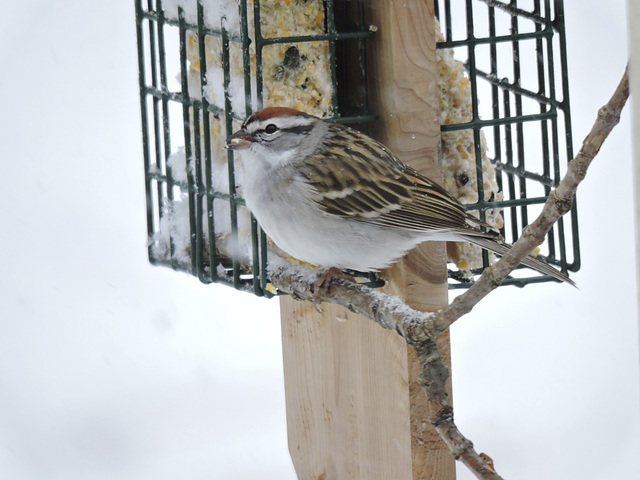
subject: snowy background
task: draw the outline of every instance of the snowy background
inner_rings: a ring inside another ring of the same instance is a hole
[[[0,142],[3,184],[0,210],[0,478],[13,480],[146,479],[294,480],[295,474],[287,453],[278,309],[278,302],[258,299],[222,286],[204,286],[191,277],[146,263],[146,234],[133,1],[100,2],[60,1],[5,2],[0,20],[1,103]],[[501,289],[452,329],[456,420],[480,451],[490,453],[504,478],[535,479],[640,478],[637,454],[640,449],[638,342],[629,111],[605,145],[579,193],[583,268],[574,277],[581,289],[555,284]],[[624,68],[627,49],[625,1],[566,3],[573,123],[576,145],[585,136],[598,108],[609,98]],[[459,479],[472,477],[461,467]]]

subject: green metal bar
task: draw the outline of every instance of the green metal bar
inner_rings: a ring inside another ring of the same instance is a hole
[[[254,0],[254,33],[255,45],[256,67],[256,96],[257,109],[261,109],[263,106],[263,72],[262,57],[263,53],[262,51],[265,44],[265,40],[261,33],[261,24],[260,20],[261,16],[260,9],[260,0]]]
[[[204,21],[204,8],[201,1],[197,5],[198,29],[198,39],[200,70],[200,93],[202,101],[203,148],[205,167],[205,174],[206,192],[213,190],[212,179],[212,161],[211,142],[209,105],[204,87],[207,83],[207,67],[205,26]],[[212,280],[215,273],[213,268],[216,264],[215,239],[213,201],[211,196],[207,194],[201,195],[198,200],[198,205],[201,210],[198,217],[198,237],[203,244],[205,239],[203,221],[202,201],[206,199],[208,249],[209,265],[209,273],[204,267],[204,262],[202,256],[203,245],[199,249],[200,255],[198,260],[199,264],[199,277],[201,281],[206,282]],[[196,178],[199,190],[205,189],[201,178]],[[197,166],[197,174],[202,170]]]
[[[362,31],[346,32],[330,34],[331,33],[322,34],[306,35],[286,37],[276,37],[262,38],[263,42],[262,45],[282,43],[299,43],[315,41],[332,40],[342,40],[358,38],[370,38],[374,33],[367,30]],[[224,34],[222,29],[219,30],[205,26],[204,33],[208,36],[222,38]],[[151,11],[146,12],[142,12],[142,16],[153,21],[157,21],[158,13]],[[243,42],[241,36],[227,32],[226,36],[233,42],[239,43]],[[198,32],[198,25],[189,23],[184,21],[184,29]],[[179,26],[181,21],[174,19],[166,18],[165,23],[171,26]]]
[[[506,4],[497,0],[478,0],[484,3],[491,7],[496,7],[508,13],[514,18],[516,17],[525,18],[532,21],[537,24],[547,25],[549,20],[537,14],[535,7],[533,12],[530,12],[517,7],[513,2]]]
[[[541,104],[547,104],[556,107],[560,106],[560,102],[554,99],[552,99],[540,93],[536,93],[521,87],[518,84],[510,82],[506,79],[500,79],[494,74],[484,72],[476,68],[477,75],[500,89],[507,90],[517,95],[530,98]],[[538,42],[546,37],[541,37],[535,40]],[[464,66],[468,69],[467,65]],[[543,110],[541,113],[545,113]]]
[[[551,123],[552,127],[553,170],[557,185],[561,178],[560,166],[558,120],[556,116]],[[555,64],[553,48],[553,44],[550,40],[547,44],[547,52],[549,67],[548,66],[549,78],[549,83],[550,97],[556,98],[555,73]],[[565,233],[564,218],[560,218],[555,227],[559,230],[559,244],[561,267],[565,273],[567,270],[567,255],[565,237]],[[549,0],[547,0],[547,11],[550,12]]]
[[[195,215],[195,242],[196,246],[195,251],[191,251],[192,260],[195,256],[196,274],[199,279],[203,280],[201,277],[203,273],[203,217],[202,196],[201,192],[202,188],[202,153],[201,130],[200,126],[201,118],[199,109],[192,108],[192,119],[193,129],[192,133],[193,139],[193,148],[192,152],[194,165],[193,169],[188,169],[188,177],[193,170],[193,183],[195,190],[193,195],[194,199]],[[192,225],[192,232],[194,231]]]
[[[332,115],[336,115],[338,112],[337,76],[336,69],[336,42],[335,38],[337,34],[336,30],[334,14],[334,0],[325,0],[327,5],[325,12],[325,16],[328,33],[329,51],[330,76],[333,88],[332,89]]]
[[[155,233],[154,225],[153,210],[152,180],[147,177],[150,171],[150,153],[148,133],[147,98],[145,91],[146,80],[145,73],[145,56],[142,23],[144,19],[142,12],[141,0],[135,0],[136,24],[136,31],[138,54],[138,68],[139,74],[138,78],[140,94],[140,101],[142,132],[142,141],[145,175],[146,220],[147,222],[147,235],[150,239]],[[158,264],[158,260],[154,256],[151,244],[148,245],[148,257],[151,264]]]
[[[523,287],[529,284],[541,283],[554,282],[559,282],[552,277],[545,275],[541,275],[539,276],[535,276],[523,278],[519,278],[509,277],[502,282],[501,286],[509,286]],[[449,283],[448,289],[452,290],[461,289],[467,289],[475,282],[471,281],[467,283]],[[483,272],[479,271],[480,272],[473,272],[476,274],[480,274]]]
[[[469,41],[467,46],[472,112],[472,122],[477,123],[479,119],[478,104],[478,90],[476,68],[475,45]],[[484,205],[484,185],[480,136],[480,129],[476,125],[473,129],[475,166],[476,174],[476,179],[477,205]],[[466,29],[467,39],[474,39],[474,24],[473,5],[472,0],[466,0]],[[484,248],[482,251],[483,265],[485,268],[490,265],[488,253]],[[486,218],[485,211],[482,207],[479,211],[480,220],[484,222]]]
[[[182,104],[187,104],[192,107],[217,115],[223,116],[225,114],[224,110],[212,104],[208,104],[206,108],[203,105],[201,100],[195,98],[187,97],[177,92],[162,91],[156,88],[145,86],[144,89],[145,93],[154,97]],[[376,119],[378,115],[367,113],[361,115],[333,118],[330,120],[344,124],[353,124],[370,122]],[[451,130],[457,130],[469,127],[468,126],[451,125]],[[232,119],[243,120],[247,117],[240,117],[230,112]],[[480,124],[484,125],[485,121],[479,120]],[[525,121],[535,120],[533,119],[525,118]]]
[[[241,283],[236,286],[236,285],[232,278],[227,277],[223,275],[219,275],[217,283],[232,287],[240,291],[243,291],[249,293],[253,293],[253,288],[251,283],[246,281],[249,279],[243,279]],[[172,267],[171,263],[167,261],[163,260],[159,260],[155,265],[167,267]]]
[[[574,157],[573,148],[572,129],[570,118],[570,99],[567,74],[568,66],[564,12],[563,0],[555,0],[554,5],[555,9],[554,26],[558,34],[560,50],[560,59],[562,71],[561,79],[563,99],[562,102],[562,109],[564,113],[564,126],[567,156],[570,162]],[[571,211],[571,220],[573,256],[573,262],[567,265],[568,270],[575,271],[579,271],[581,264],[581,259],[579,241],[579,229],[577,204],[574,197],[573,205]]]
[[[218,255],[216,248],[216,242],[217,234],[215,224],[216,219],[215,212],[215,203],[218,199],[215,195],[211,194],[211,189],[207,194],[208,207],[210,214],[208,219],[210,224],[209,233],[209,262],[210,274],[212,282],[219,282],[221,277],[218,272],[217,266],[222,263],[222,259]]]
[[[441,125],[441,131],[445,132],[448,131],[453,131],[479,127],[484,127],[500,125],[510,125],[522,122],[531,122],[553,118],[555,114],[547,112],[543,114],[530,114],[519,116],[507,116],[503,118],[491,119],[476,119],[470,122],[457,124],[447,124]],[[508,95],[509,91],[505,90],[505,95]]]
[[[475,48],[475,44],[471,41],[474,37],[474,25],[472,0],[465,0],[466,6],[466,17],[467,39],[470,40],[466,43],[468,55],[469,75],[471,89],[472,118],[472,122],[478,122],[479,118],[477,106],[478,104],[478,99],[476,73]]]
[[[511,168],[515,168],[513,161],[513,141],[512,137],[511,124],[505,126],[505,150],[506,160],[505,165]],[[519,225],[517,213],[513,208],[509,211],[511,223],[511,236],[513,240],[517,239],[519,235]],[[508,194],[508,198],[512,199],[516,198],[514,175],[507,175]],[[508,91],[503,91],[503,109],[506,116],[510,115],[510,109],[511,105],[510,100],[510,95]]]
[[[191,24],[186,21],[186,18],[182,23],[179,19],[165,18],[165,23],[171,26],[182,28],[195,32],[199,31],[198,30],[198,24]],[[215,37],[222,38],[222,30],[218,30],[210,28],[205,26],[204,31],[206,35]],[[158,13],[154,11],[148,11],[146,12],[142,12],[143,17],[147,18],[153,21],[157,21],[158,17]],[[235,35],[231,35],[229,40],[236,42],[240,42],[240,37]]]
[[[544,46],[545,42],[549,42],[550,38],[536,40],[537,76],[538,90],[543,96],[546,95],[545,68],[544,60],[545,52]],[[549,129],[552,123],[549,121],[541,121],[540,126],[543,149],[542,148],[543,174],[547,177],[551,177],[549,146],[550,145],[549,134]],[[550,256],[555,258],[556,254],[555,228],[551,228],[547,235],[547,243]],[[534,13],[539,15],[541,12],[541,7],[540,0],[534,0]],[[549,184],[544,184],[544,193],[548,196],[555,182]],[[545,111],[545,107],[540,101],[539,106],[540,112]],[[534,29],[540,30],[542,25],[536,24]],[[547,16],[549,15],[549,10],[545,9]],[[557,106],[554,101],[554,111]],[[552,77],[548,80],[552,81]]]
[[[218,191],[213,188],[207,190],[203,192],[203,188],[197,188],[195,184],[191,185],[187,182],[173,181],[172,185],[178,187],[181,191],[194,193],[201,192],[206,195],[220,200],[229,201],[234,197],[230,194]],[[152,171],[146,174],[146,178],[150,180],[154,180],[167,182],[171,181],[166,176],[161,173]],[[240,197],[235,197],[235,203],[239,205],[244,205],[244,200]]]
[[[153,122],[153,135],[154,141],[155,161],[154,165],[155,169],[160,170],[163,162],[162,159],[162,142],[159,108],[159,100],[155,96],[152,100]],[[156,52],[157,40],[156,33],[153,22],[149,22],[149,48],[150,60],[151,82],[153,86],[157,88],[158,82],[158,55]],[[158,201],[161,202],[164,197],[163,192],[163,184],[159,182],[156,185],[156,193]],[[148,0],[147,5],[148,9],[153,9],[152,1]],[[161,208],[160,216],[163,210]]]
[[[374,114],[365,114],[360,115],[356,116],[350,116],[330,118],[329,120],[336,123],[345,124],[350,125],[348,124],[352,124],[367,123],[375,120],[379,117]]]
[[[258,223],[252,214],[251,217],[251,228],[252,250],[252,271],[253,293],[259,296],[264,296],[261,284],[261,279],[266,275],[263,273],[267,271],[261,268],[260,259],[259,230]]]
[[[494,158],[493,163],[500,172],[505,170],[509,173],[517,173],[508,171],[509,166],[502,162],[502,142],[500,134],[501,129],[499,125],[494,125],[491,129],[493,134],[494,148]],[[486,74],[478,69],[476,69],[477,74],[486,80],[497,78],[498,74],[497,53],[497,43],[489,43],[490,61],[490,73]],[[500,82],[490,81],[491,88],[492,118],[495,119],[500,118],[500,86]],[[487,21],[489,25],[489,37],[496,37],[496,31],[495,12],[493,7],[489,6],[487,13]],[[499,191],[503,191],[503,175],[496,175],[496,180]],[[501,236],[505,234],[504,224],[500,230]],[[502,88],[508,88],[506,85]]]
[[[446,22],[445,24],[446,40],[449,41],[452,39],[452,20],[450,0],[446,0],[445,3],[445,10]]]
[[[251,75],[251,68],[250,47],[251,41],[248,30],[248,17],[247,0],[241,0],[239,3],[239,13],[241,21],[240,35],[243,55],[243,70],[245,101],[245,116],[248,117],[252,112],[251,104],[252,106]]]
[[[567,258],[565,232],[565,218],[560,218],[557,225],[561,232],[559,239],[560,254],[562,262],[562,270],[566,272],[569,269],[573,268],[573,265],[569,265]],[[563,95],[568,93],[568,87],[566,81],[566,52],[563,58],[561,49],[561,71]],[[554,153],[559,151],[559,144],[557,121],[554,125],[554,135],[553,139]],[[577,215],[571,215],[574,243],[577,247]],[[549,67],[551,73],[555,68],[552,45],[549,46],[550,67]],[[567,136],[566,149],[569,161],[573,158],[571,142]],[[557,163],[558,177],[560,177],[558,156],[554,156],[554,169]],[[558,32],[560,45],[562,45],[564,34],[563,30]],[[574,264],[579,262],[579,250],[576,255],[574,248]],[[569,103],[565,97],[563,100],[563,107],[569,108]],[[551,83],[551,88],[555,97],[555,83]],[[562,11],[562,1],[555,5]],[[565,132],[570,132],[570,128],[567,130],[565,122]],[[568,118],[568,114],[565,110],[565,119]],[[558,9],[555,14],[559,14]]]
[[[267,256],[268,248],[267,241],[267,237],[263,230],[259,228],[260,251],[262,252],[260,265],[261,277],[261,285],[262,291],[265,296],[269,297],[273,296],[267,289],[268,278],[267,277],[267,269],[268,261]]]
[[[522,198],[516,198],[507,200],[478,202],[471,204],[465,204],[464,207],[468,210],[483,210],[501,208],[507,208],[524,206],[542,204],[546,203],[547,197],[541,196],[540,197]]]
[[[515,123],[516,137],[516,155],[517,169],[525,170],[524,130],[522,122]],[[512,65],[514,77],[514,84],[519,85],[521,81],[520,56],[520,44],[518,40],[512,40]],[[516,116],[520,117],[523,115],[522,96],[514,93]],[[527,193],[527,185],[525,177],[519,177],[519,196],[526,199]],[[520,215],[523,228],[529,224],[528,217],[528,211],[526,207],[520,207]],[[519,21],[518,16],[511,16],[511,30],[517,37],[519,30]],[[510,7],[517,9],[517,0],[510,0]],[[515,236],[514,240],[518,239]]]
[[[237,206],[237,197],[235,175],[235,168],[233,152],[228,149],[227,154],[228,184],[230,198],[229,205],[230,209],[231,241],[232,242],[231,251],[238,252],[238,229]],[[222,39],[222,56],[225,114],[225,126],[227,134],[231,134],[233,129],[231,112],[232,108],[229,87],[231,82],[230,77],[229,38],[226,34],[226,29],[224,26],[223,19],[221,19],[221,26],[223,34]],[[233,275],[234,286],[237,288],[240,284],[240,267],[237,255],[232,255]]]
[[[164,12],[162,5],[162,0],[156,0],[157,15],[157,19],[156,23],[157,29],[160,82],[160,89],[166,92],[167,88],[166,59],[166,55],[164,35],[164,25],[165,21]],[[171,153],[171,143],[169,123],[169,112],[167,99],[163,97],[153,97],[160,99],[162,106],[162,125],[164,149],[164,166],[168,179],[172,179],[173,175],[167,161]],[[162,184],[163,189],[158,191],[159,197],[159,212],[161,216],[173,205],[173,190],[171,187],[172,182],[168,180]],[[175,242],[173,236],[169,235],[170,254],[171,258],[174,263],[175,255]],[[154,87],[158,87],[154,82]]]
[[[158,11],[157,21],[158,35],[159,62],[160,84],[160,89],[167,92],[166,54],[164,34],[164,25],[165,21],[164,12],[162,6],[162,0],[156,0]],[[162,114],[163,124],[163,136],[165,151],[165,163],[171,152],[171,140],[169,130],[169,120],[168,103],[167,99],[163,97],[161,99],[163,115]],[[165,166],[168,172],[170,169],[166,164]]]
[[[145,86],[145,93],[154,97],[161,99],[166,99],[167,101],[171,101],[182,104],[187,104],[192,107],[202,110],[204,109],[201,99],[186,96],[179,92],[163,91],[157,88],[150,86]],[[224,109],[222,109],[213,104],[208,103],[207,112],[217,115],[224,115]],[[234,115],[231,117],[240,120],[242,119]]]
[[[551,155],[549,159],[549,171],[554,180],[554,185],[558,184],[561,178],[560,165],[559,134],[559,129],[557,115],[557,109],[554,108],[555,117],[550,120],[549,124],[551,131],[551,140],[547,142],[551,149]],[[556,258],[556,251],[555,232],[558,231],[558,237],[560,245],[560,255],[561,259],[566,265],[566,249],[564,243],[565,230],[562,218],[548,233],[548,241],[550,254]],[[553,36],[546,41],[546,48],[544,51],[547,57],[548,67],[549,96],[554,99],[558,103],[556,99],[554,59],[553,50]],[[547,15],[551,21],[551,9],[548,1],[545,1]],[[566,267],[563,267],[563,271],[566,271]]]
[[[360,92],[364,115],[368,109],[368,85],[366,71],[367,73],[367,60],[366,39],[361,37],[358,41],[358,60],[360,80]],[[358,7],[358,24],[363,29],[366,25],[366,21],[364,11],[364,0],[359,0]],[[367,128],[366,129],[365,133],[369,133]]]
[[[544,36],[548,34],[544,32],[533,32],[521,33],[517,35],[512,34],[508,35],[498,35],[495,37],[474,37],[469,39],[440,42],[436,43],[438,48],[452,48],[467,47],[471,45],[478,45],[496,43],[507,43],[516,40],[522,40],[535,39],[541,36]]]
[[[193,157],[192,153],[189,102],[183,103],[183,115],[185,150],[185,161],[187,168],[187,178],[189,186],[189,195],[188,202],[189,208],[190,242],[191,272],[194,276],[198,276],[198,271],[197,258],[198,242],[196,229],[196,197],[198,192],[193,169],[188,168],[189,163]],[[180,22],[179,26],[181,85],[184,98],[189,98],[187,57],[186,30],[184,27],[184,12],[182,7],[178,7]],[[194,108],[194,120],[197,115]]]
[[[505,172],[518,177],[533,180],[545,186],[550,187],[554,185],[554,181],[549,177],[550,176],[537,174],[526,170],[522,168],[515,167],[509,164],[500,162],[494,162],[494,165],[497,170]]]
[[[327,41],[332,42],[351,39],[365,39],[373,36],[373,32],[365,31],[360,31],[339,33],[335,29],[335,20],[328,17],[334,17],[330,13],[332,10],[334,0],[325,0],[327,3],[327,20],[329,33],[323,34],[306,35],[285,37],[273,37],[263,38],[261,42],[263,46],[274,44],[287,43],[301,43],[319,41]],[[329,26],[330,21],[333,25]]]

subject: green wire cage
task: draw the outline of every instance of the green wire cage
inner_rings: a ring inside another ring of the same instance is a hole
[[[365,0],[292,0],[288,2],[250,0],[135,0],[150,263],[196,275],[204,283],[221,283],[262,296],[270,296],[267,272],[268,240],[244,205],[241,194],[241,172],[232,152],[222,149],[223,141],[251,112],[268,105],[285,104],[365,130],[377,116],[368,108],[367,41],[377,29],[366,21]],[[453,92],[465,101],[464,115],[441,115],[443,164],[449,154],[465,157],[467,163],[451,162],[453,170],[449,177],[462,190],[472,191],[465,205],[486,221],[493,219],[507,241],[513,243],[529,220],[535,218],[572,155],[563,12],[562,1],[541,0],[500,2],[491,0],[439,0],[433,6],[441,31],[437,44],[440,63],[454,70],[440,70],[442,112],[461,101]],[[549,233],[539,257],[565,271],[578,271],[579,257],[576,206]],[[475,265],[454,258],[449,274],[449,288],[466,288],[492,259],[483,251]],[[552,279],[522,267],[504,282],[518,286]],[[454,142],[466,141],[466,151]]]

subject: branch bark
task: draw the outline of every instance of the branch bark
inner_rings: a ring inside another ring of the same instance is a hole
[[[304,267],[289,268],[279,267],[271,270],[271,281],[280,290],[291,294],[300,300],[337,303],[356,313],[366,316],[385,328],[394,330],[406,340],[417,352],[421,368],[419,380],[427,396],[430,420],[449,448],[454,458],[463,462],[479,479],[490,480],[502,479],[494,469],[492,460],[487,455],[476,452],[471,441],[462,435],[453,420],[453,410],[445,388],[449,372],[436,345],[435,338],[461,317],[471,311],[476,304],[501,284],[522,259],[543,241],[548,231],[559,218],[570,210],[577,188],[586,175],[587,169],[599,151],[604,141],[620,119],[620,115],[629,95],[628,66],[615,92],[607,104],[600,109],[596,120],[591,130],[584,140],[579,153],[569,162],[567,172],[556,189],[551,192],[539,217],[523,231],[522,235],[507,254],[485,271],[475,284],[446,307],[436,313],[427,313],[413,310],[397,298],[337,277],[332,280],[330,290],[314,293],[309,279],[314,273],[301,271]]]

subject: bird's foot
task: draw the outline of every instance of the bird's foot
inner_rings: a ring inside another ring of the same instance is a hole
[[[313,286],[313,300],[317,310],[321,294],[322,295],[327,295],[330,289],[332,280],[336,277],[342,278],[356,283],[356,278],[335,267],[332,267],[319,275]]]

